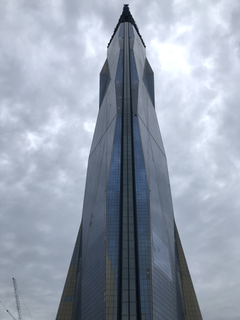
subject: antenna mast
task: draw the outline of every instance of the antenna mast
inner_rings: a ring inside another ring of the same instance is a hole
[[[17,283],[15,278],[12,278],[13,282],[14,289],[15,295],[16,303],[18,314],[18,319],[21,320],[22,320],[22,316],[21,312],[20,303],[18,291]]]

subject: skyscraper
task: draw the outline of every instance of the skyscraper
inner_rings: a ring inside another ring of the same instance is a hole
[[[154,87],[154,78],[152,69],[146,57],[145,45],[127,5],[124,5],[123,12],[108,45],[107,57],[100,74],[100,86],[99,113],[89,157],[82,220],[57,315],[57,320],[151,320],[155,319],[182,320],[197,320],[202,318],[175,223],[169,181],[166,157],[155,112]]]

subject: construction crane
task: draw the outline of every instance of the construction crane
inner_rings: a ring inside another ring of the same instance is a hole
[[[25,306],[30,317],[32,320],[32,317],[22,297],[18,289],[17,282],[15,278],[12,278],[13,282],[15,296],[17,309],[18,313],[18,320],[22,320],[22,317],[20,305],[19,295],[19,293],[21,297]],[[2,302],[1,300],[0,303],[8,313],[11,317],[13,320],[17,320],[12,314],[5,306]]]
[[[13,316],[9,310],[6,310],[12,318],[14,320],[16,320]]]
[[[14,289],[15,295],[16,303],[18,314],[18,320],[22,320],[22,316],[21,312],[20,303],[18,291],[17,283],[15,278],[12,278],[13,282]]]
[[[7,310],[3,303],[0,301],[0,302],[8,313],[12,318],[14,320],[16,320],[13,316],[9,310]]]

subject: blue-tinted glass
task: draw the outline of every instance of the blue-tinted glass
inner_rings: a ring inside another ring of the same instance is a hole
[[[154,89],[154,75],[150,65],[147,59],[146,58],[145,63],[144,73],[143,80],[149,94],[149,96],[153,105],[154,106],[155,106]]]
[[[100,74],[100,88],[99,103],[99,107],[100,107],[107,91],[108,86],[110,81],[110,76],[108,64],[108,63],[107,59],[104,65]]]
[[[82,254],[81,301],[81,317],[84,319],[104,318],[106,311],[106,299],[111,296],[108,306],[114,313],[116,308],[117,303],[111,295],[110,287],[117,287],[112,281],[116,276],[117,269],[116,262],[118,258],[116,250],[116,243],[111,235],[119,231],[116,230],[115,215],[109,222],[109,209],[111,205],[116,207],[115,203],[116,199],[111,199],[111,195],[108,195],[108,184],[111,179],[109,175],[116,166],[114,159],[117,158],[113,153],[115,149],[115,136],[119,128],[116,101],[115,80],[120,52],[117,32],[109,48],[112,53],[108,58],[108,63],[111,76],[111,80],[107,90],[101,107],[99,113],[90,154],[89,160],[83,211]],[[110,232],[108,246],[109,249],[106,253],[106,232]],[[118,173],[114,172],[115,176]],[[119,203],[117,205],[119,210]]]
[[[74,297],[72,296],[65,296],[65,302],[72,302]]]

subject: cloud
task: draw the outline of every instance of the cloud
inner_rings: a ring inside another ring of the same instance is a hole
[[[107,5],[100,2],[58,1],[9,1],[1,1],[0,8],[0,75],[1,88],[0,101],[0,201],[1,276],[0,299],[16,317],[16,312],[11,278],[16,277],[23,297],[34,319],[51,319],[55,317],[81,217],[87,161],[98,110],[98,95],[99,73],[106,58],[106,47],[121,13],[122,3],[111,0]],[[235,320],[238,316],[239,276],[238,268],[239,262],[239,169],[240,165],[239,126],[239,21],[240,11],[238,1],[169,1],[144,3],[136,0],[129,6],[147,46],[147,55],[155,74],[156,109],[167,155],[176,219],[204,319],[208,320],[223,319]],[[10,317],[1,307],[0,318],[6,320]],[[30,319],[29,315],[23,310],[25,320]]]

